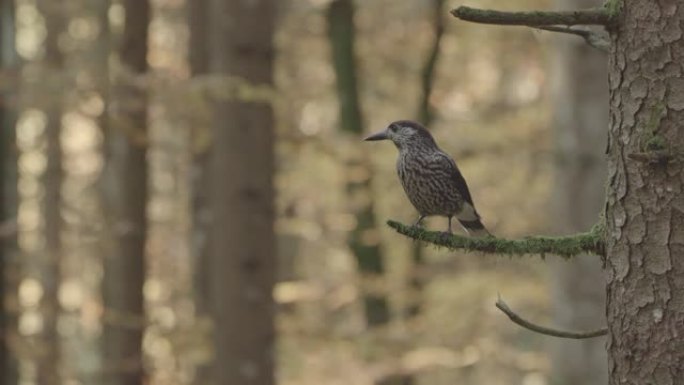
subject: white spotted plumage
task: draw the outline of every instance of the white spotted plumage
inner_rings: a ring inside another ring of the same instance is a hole
[[[391,139],[399,150],[399,156],[397,160],[397,172],[403,188],[412,205],[421,213],[418,223],[426,216],[444,216],[449,218],[449,229],[451,233],[451,218],[456,217],[471,236],[484,236],[489,234],[480,221],[480,217],[476,210],[467,185],[454,160],[440,149],[428,131],[418,123],[410,121],[398,121],[393,123],[383,132],[367,138],[368,140]]]

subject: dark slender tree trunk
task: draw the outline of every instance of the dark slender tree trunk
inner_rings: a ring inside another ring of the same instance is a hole
[[[44,190],[42,201],[42,217],[44,221],[44,235],[45,239],[42,262],[40,269],[44,295],[41,299],[41,314],[43,318],[43,331],[40,339],[42,348],[37,357],[37,379],[40,384],[58,384],[62,380],[59,372],[60,340],[57,325],[60,309],[57,295],[61,278],[62,239],[61,235],[63,224],[61,212],[62,204],[61,192],[64,174],[62,169],[61,124],[63,106],[59,97],[48,97],[44,109],[47,120],[45,128],[45,153],[47,164],[42,179]],[[66,23],[64,15],[57,11],[54,3],[43,0],[39,4],[45,20],[46,29],[45,52],[44,58],[45,70],[52,76],[63,76],[64,56],[58,44]]]
[[[9,240],[3,233],[2,246],[0,250],[0,385],[10,384],[8,372],[13,371],[13,362],[11,362],[11,350],[9,343],[12,321],[11,310],[8,305],[10,288],[9,277],[9,267],[11,255],[11,251],[8,246]],[[14,126],[10,126],[7,120],[7,108],[3,104],[0,108],[0,126],[2,130],[2,136],[0,136],[0,226],[4,225],[11,220],[10,215],[12,208],[8,207],[8,201],[7,192],[11,187],[8,185],[13,182],[8,173],[8,161],[10,158],[11,148],[14,144]],[[2,103],[7,99],[3,98]],[[4,48],[0,46],[0,51]]]
[[[610,107],[610,122],[608,152],[608,175],[609,185],[606,205],[607,257],[605,270],[607,275],[607,317],[609,328],[608,344],[610,384],[680,384],[684,378],[684,339],[682,335],[684,320],[684,178],[681,155],[684,150],[684,131],[681,127],[684,116],[684,85],[682,64],[684,60],[684,39],[682,32],[684,5],[675,0],[625,0],[620,2],[622,9],[613,32],[609,69]],[[670,159],[662,158],[661,153],[670,154]]]
[[[348,244],[355,257],[364,282],[362,286],[365,315],[368,325],[372,327],[387,324],[390,318],[389,306],[386,294],[377,289],[377,285],[368,284],[380,279],[385,273],[381,247],[376,237],[370,236],[377,228],[371,189],[370,173],[363,178],[349,179],[347,183],[347,193],[355,211],[356,227],[350,232]],[[357,69],[354,50],[355,35],[354,20],[354,3],[350,0],[334,0],[330,5],[327,13],[330,43],[332,50],[332,59],[335,72],[340,115],[340,126],[343,131],[358,137],[362,135],[364,131],[359,99]],[[348,167],[352,169],[362,167],[370,171],[370,166],[366,154],[362,151],[357,158],[350,161]]]
[[[272,295],[276,268],[274,221],[274,121],[271,100],[222,99],[217,101],[215,111],[213,148],[210,161],[209,178],[212,184],[210,201],[213,218],[208,246],[214,326],[215,355],[214,384],[269,385],[274,384],[274,303]],[[252,85],[273,86],[274,36],[277,0],[212,0],[210,27],[210,56],[209,66],[212,73],[240,79]]]
[[[598,221],[605,195],[605,146],[608,121],[607,55],[591,47],[579,38],[558,35],[554,41],[554,59],[550,70],[553,88],[554,111],[553,126],[556,145],[556,173],[549,222],[560,235],[586,231]],[[569,261],[551,260],[552,276],[551,282],[555,324],[565,329],[591,330],[605,324],[605,285],[600,262],[595,256],[579,256]],[[570,341],[562,339],[552,339],[552,383],[560,385],[582,384],[587,385],[604,385],[607,380],[605,341],[604,337],[579,341]],[[560,9],[580,9],[601,5],[597,0],[556,0]]]
[[[209,230],[211,223],[211,213],[209,203],[209,192],[210,188],[208,171],[210,155],[211,126],[195,127],[195,137],[201,140],[195,140],[192,149],[191,183],[192,187],[192,254],[194,258],[194,298],[197,320],[205,320],[211,317],[211,301],[209,256],[207,246]],[[194,0],[188,3],[189,47],[189,62],[193,78],[207,74],[209,65],[209,25],[209,0]],[[199,383],[209,383],[211,376],[210,362],[197,364],[194,382]]]
[[[147,139],[147,105],[145,92],[131,85],[115,85],[115,97],[122,101],[127,110],[121,110],[111,117],[111,124],[106,123],[105,133],[106,168],[103,176],[105,205],[111,226],[110,231],[115,242],[104,262],[103,292],[105,311],[111,317],[105,317],[104,339],[103,337],[105,367],[111,369],[106,371],[106,384],[132,385],[145,383],[145,374],[143,368],[142,340],[145,321],[143,286],[145,281],[146,263],[145,251],[147,228],[146,210],[148,194]],[[148,0],[124,0],[126,22],[119,53],[121,61],[134,76],[147,73],[148,29],[150,18],[150,5]]]
[[[210,209],[208,205],[209,186],[208,175],[209,146],[205,141],[212,136],[210,132],[197,132],[196,135],[202,137],[192,149],[192,199],[193,221],[193,252],[195,259],[194,267],[195,281],[195,305],[199,316],[206,315],[209,310],[210,298],[209,284],[208,279],[207,235],[210,222]],[[189,5],[189,23],[190,29],[189,60],[193,77],[207,75],[209,54],[207,49],[208,43],[208,21],[209,17],[207,0],[193,0]],[[201,127],[195,130],[211,130],[211,127]]]
[[[210,43],[209,38],[209,10],[210,0],[192,0],[188,5],[188,22],[190,30],[189,43],[189,61],[191,69],[193,75],[197,75],[206,74],[209,68],[209,47]]]
[[[0,385],[9,385],[17,382],[17,364],[10,341],[16,338],[18,332],[16,328],[18,301],[16,294],[18,284],[16,232],[11,224],[16,223],[17,209],[17,200],[16,125],[16,112],[15,108],[16,98],[15,89],[3,91],[0,101],[0,165],[0,230],[0,237],[0,305]],[[15,34],[14,11],[14,2],[9,0],[0,0],[0,68],[5,71],[16,70],[15,66],[17,60],[14,42]]]
[[[417,120],[428,128],[434,120],[434,112],[431,102],[432,91],[437,72],[437,67],[440,55],[440,47],[445,28],[443,8],[445,0],[431,0],[432,11],[433,37],[420,74],[420,85],[421,93],[418,103]],[[414,319],[420,315],[423,310],[423,294],[426,283],[423,270],[425,266],[425,245],[419,242],[412,242],[408,282],[408,293],[407,304],[404,311],[404,316],[408,319]],[[377,385],[411,385],[416,383],[416,375],[412,373],[394,373],[389,376],[380,380]]]
[[[436,76],[438,62],[440,54],[440,47],[445,28],[443,9],[444,0],[432,0],[433,12],[432,19],[434,36],[426,57],[421,73],[420,83],[421,87],[421,92],[418,109],[417,120],[428,128],[434,120],[434,113],[430,99],[432,95],[433,84]],[[424,256],[425,245],[415,241],[412,245],[411,262],[411,267],[409,281],[410,294],[405,312],[407,317],[411,318],[419,315],[422,309],[422,295],[425,284],[421,271],[425,263]]]

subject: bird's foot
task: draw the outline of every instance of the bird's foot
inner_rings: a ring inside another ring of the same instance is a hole
[[[413,223],[412,227],[419,229],[423,229],[425,228],[425,224],[423,223],[422,219],[421,219]]]
[[[441,240],[446,240],[452,237],[453,235],[454,234],[450,231],[442,231],[444,232],[440,232],[440,237],[443,239]]]

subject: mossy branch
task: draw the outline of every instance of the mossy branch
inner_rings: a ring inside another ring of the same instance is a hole
[[[462,20],[472,22],[488,24],[505,25],[516,25],[533,27],[559,25],[599,25],[608,26],[611,22],[611,15],[605,8],[596,8],[583,10],[569,11],[543,11],[509,12],[492,10],[478,9],[465,6],[461,6],[451,11],[452,15]]]
[[[401,234],[410,238],[454,250],[454,249],[512,256],[513,255],[532,255],[537,254],[543,257],[547,254],[554,254],[566,258],[582,254],[605,255],[602,226],[596,225],[589,232],[559,237],[535,236],[516,240],[512,240],[493,237],[475,238],[427,230],[414,226],[409,226],[395,221],[389,220],[387,224]]]

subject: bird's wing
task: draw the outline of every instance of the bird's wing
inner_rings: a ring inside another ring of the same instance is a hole
[[[458,191],[462,196],[464,200],[474,207],[474,204],[466,182],[455,162],[451,157],[444,153],[438,151],[437,161],[440,163],[444,163],[446,169],[450,169],[450,176],[454,182]]]

